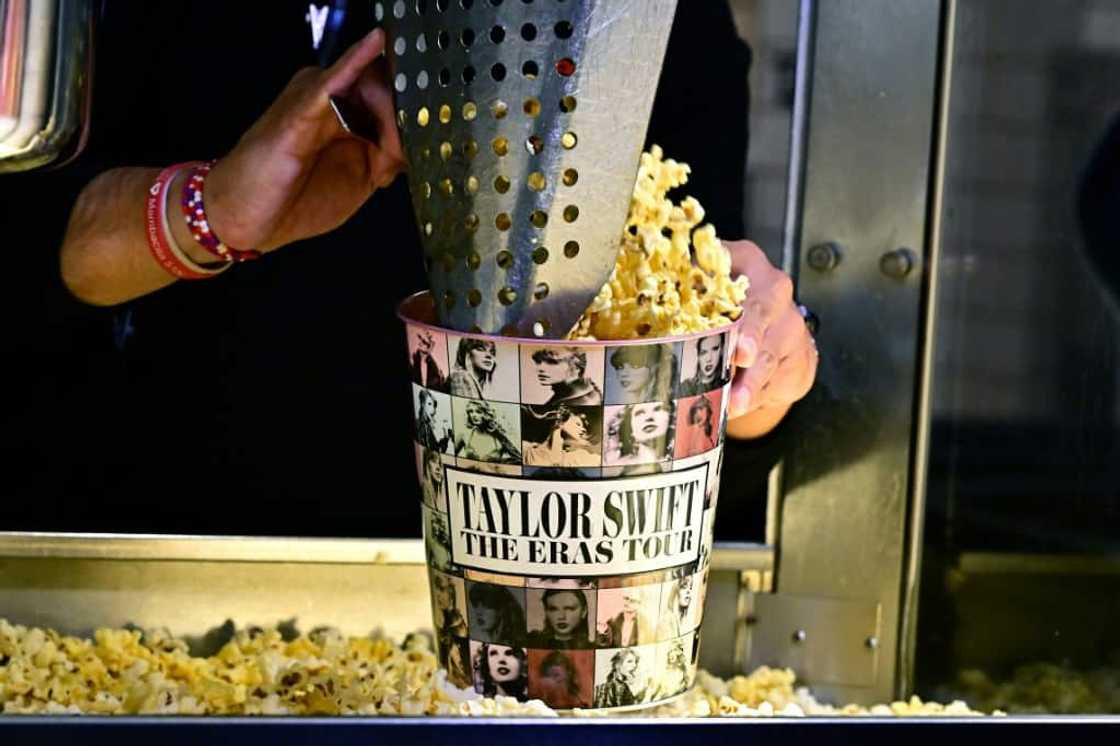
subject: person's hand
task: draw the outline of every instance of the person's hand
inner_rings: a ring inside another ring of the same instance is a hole
[[[387,41],[383,30],[375,30],[358,42],[328,69],[306,68],[297,73],[276,100],[227,155],[219,160],[205,181],[207,213],[216,235],[232,248],[267,251],[289,243],[333,230],[353,215],[377,188],[387,187],[402,169],[404,162],[384,58],[379,60]],[[328,100],[331,95],[344,96],[348,94],[367,108],[377,123],[379,141],[376,145],[348,134],[340,125]]]
[[[733,357],[733,376],[728,413],[728,435],[739,438],[760,437],[775,427],[792,405],[806,395],[814,383],[818,361],[817,348],[793,296],[793,285],[789,276],[772,265],[759,247],[750,241],[724,242],[731,255],[733,275],[742,274],[748,277],[750,285],[744,304],[745,317]]]

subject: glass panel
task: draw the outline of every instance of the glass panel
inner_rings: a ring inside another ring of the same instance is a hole
[[[1117,346],[1119,273],[1114,258],[1120,227],[1114,216],[1120,206],[1120,97],[1120,6],[1109,0],[1073,2],[964,0],[957,5],[950,105],[936,335],[931,451],[917,667],[919,693],[940,699],[958,695],[981,710],[1072,712],[1120,711],[1120,462]],[[1111,129],[1111,151],[1103,146]]]

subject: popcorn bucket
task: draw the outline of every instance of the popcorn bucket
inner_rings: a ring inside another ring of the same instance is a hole
[[[452,683],[490,695],[542,700],[553,708],[633,708],[657,704],[685,692],[694,681],[727,414],[731,364],[738,324],[686,336],[618,341],[547,340],[461,333],[439,327],[429,292],[406,298],[399,310],[406,327],[415,419],[414,433],[435,629],[440,659]]]

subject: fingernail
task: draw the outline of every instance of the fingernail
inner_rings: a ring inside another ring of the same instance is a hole
[[[737,388],[733,388],[731,392],[729,406],[729,418],[733,419],[746,414],[750,405],[751,395],[749,390],[745,385]]]

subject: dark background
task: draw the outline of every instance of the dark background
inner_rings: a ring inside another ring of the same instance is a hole
[[[329,29],[319,54],[313,53],[305,3],[106,1],[98,24],[91,139],[81,158],[59,170],[0,176],[0,246],[4,248],[10,372],[2,432],[5,473],[0,530],[45,530],[349,536],[416,536],[420,527],[414,457],[406,432],[412,420],[403,332],[394,314],[398,300],[424,286],[420,247],[404,180],[377,194],[341,229],[242,265],[211,281],[181,283],[115,308],[93,308],[71,298],[58,278],[58,250],[75,197],[93,176],[109,167],[163,165],[226,153],[302,65],[328,63],[371,24],[371,3],[352,3],[342,26]],[[684,3],[676,18],[648,136],[694,169],[687,192],[698,198],[723,237],[742,237],[750,52],[737,35],[725,1]],[[724,538],[762,540],[763,484],[773,442],[731,446],[724,474],[718,535]]]

